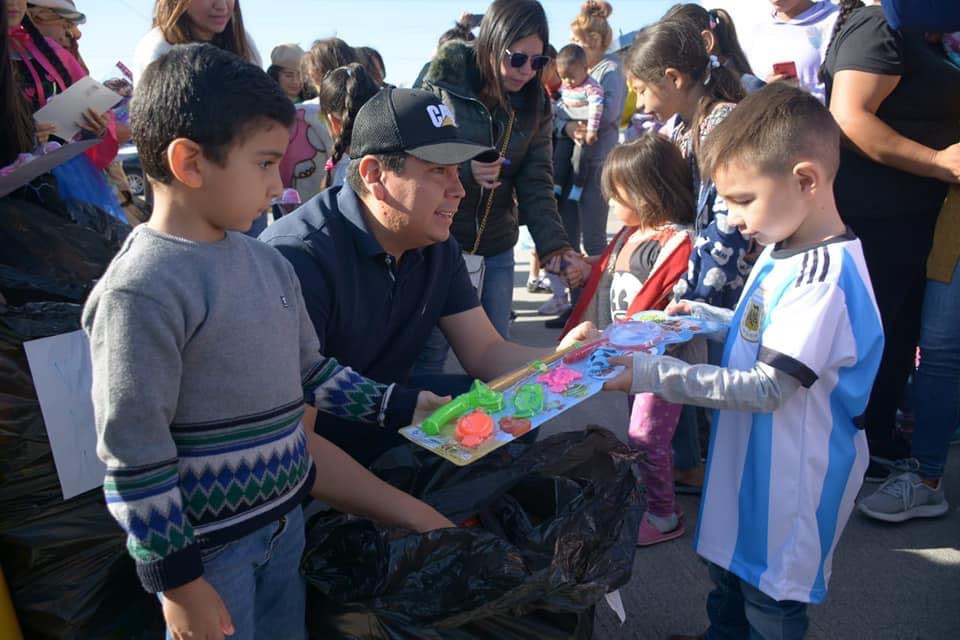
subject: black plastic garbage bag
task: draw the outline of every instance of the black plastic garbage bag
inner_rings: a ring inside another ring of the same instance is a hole
[[[106,509],[100,489],[63,501],[44,424],[23,347],[25,341],[79,329],[81,305],[64,303],[37,303],[14,308],[0,304],[0,507],[0,560],[11,592],[19,622],[27,638],[162,638],[162,620],[157,600],[141,588],[125,546],[125,536]]]
[[[82,303],[121,245],[130,229],[98,208],[76,203],[65,209],[62,215],[31,202],[8,197],[0,199],[0,276],[0,290],[9,305],[43,301],[58,301]]]
[[[478,518],[480,527],[436,531],[422,535],[382,528],[373,522],[333,512],[320,513],[309,520],[303,568],[308,584],[308,619],[313,638],[579,638],[591,636],[593,605],[630,579],[642,504],[633,470],[635,455],[605,429],[591,428],[585,431],[559,434],[528,447],[510,445],[467,467],[458,468],[410,444],[386,453],[372,469],[385,480],[429,502],[457,523]]]

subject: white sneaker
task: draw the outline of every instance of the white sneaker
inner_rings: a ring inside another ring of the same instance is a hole
[[[558,316],[566,312],[571,308],[571,304],[562,298],[553,297],[542,305],[539,308],[537,312],[539,315],[550,316]]]

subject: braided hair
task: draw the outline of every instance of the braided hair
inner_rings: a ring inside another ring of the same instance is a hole
[[[827,54],[833,46],[837,35],[841,30],[846,21],[854,10],[864,7],[864,3],[860,0],[840,0],[839,5],[839,10],[837,18],[831,34],[830,40],[826,49]],[[818,79],[821,83],[826,82],[826,60],[827,56],[826,54],[818,72]]]
[[[318,89],[319,101],[326,113],[336,115],[341,121],[341,130],[334,140],[333,150],[327,165],[326,176],[327,187],[332,183],[334,167],[349,151],[354,120],[361,107],[378,92],[379,88],[362,64],[354,62],[331,70],[323,78]]]

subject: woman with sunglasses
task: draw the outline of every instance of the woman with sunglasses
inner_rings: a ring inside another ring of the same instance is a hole
[[[584,188],[578,201],[567,198],[561,201],[560,210],[569,240],[577,247],[582,236],[583,248],[588,255],[599,255],[607,246],[606,226],[608,206],[600,187],[600,174],[605,158],[618,141],[619,120],[623,110],[627,92],[626,81],[618,57],[605,54],[612,41],[612,30],[607,19],[613,10],[608,2],[589,0],[582,7],[580,13],[571,24],[571,40],[586,52],[588,74],[604,88],[603,114],[595,143],[583,147],[580,162],[580,173]],[[585,123],[571,121],[560,111],[557,118],[558,135],[564,135],[582,144],[586,135]]]
[[[461,167],[460,176],[466,192],[450,229],[466,253],[484,257],[484,271],[481,301],[491,321],[500,334],[508,338],[513,290],[514,267],[513,248],[517,241],[521,218],[528,227],[543,262],[572,252],[557,211],[553,190],[551,133],[552,129],[551,105],[540,78],[549,58],[543,54],[548,42],[547,20],[541,4],[534,0],[496,0],[484,14],[476,43],[448,42],[437,52],[422,85],[444,100],[463,136],[498,150],[500,156],[490,162],[471,161]],[[424,355],[417,371],[432,374],[442,369],[445,347]]]

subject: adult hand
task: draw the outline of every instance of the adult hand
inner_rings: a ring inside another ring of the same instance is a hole
[[[429,391],[424,390],[418,394],[417,401],[413,418],[412,425],[421,424],[423,420],[452,399],[450,396],[439,396]]]
[[[633,381],[633,356],[616,356],[609,358],[608,362],[613,366],[619,365],[624,367],[624,371],[619,375],[614,378],[607,381],[603,384],[603,389],[609,391],[621,391],[625,393],[630,393]]]
[[[229,613],[218,593],[202,576],[182,586],[163,592],[162,609],[167,628],[174,640],[220,640],[226,636],[233,635],[235,631]]]
[[[960,183],[960,142],[935,153],[934,156],[934,164],[937,169],[935,176],[940,180],[950,183]]]
[[[82,121],[76,123],[80,128],[90,132],[97,137],[101,137],[106,133],[109,122],[109,116],[105,113],[98,113],[90,107],[82,115]]]
[[[671,301],[665,309],[665,314],[672,316],[679,316],[693,315],[693,306],[686,300],[680,300],[678,301]]]
[[[590,131],[592,132],[586,132],[584,136],[584,144],[588,145],[592,145],[597,141],[598,137],[597,132]]]
[[[564,130],[567,136],[576,142],[583,143],[586,136],[586,126],[585,122],[579,121],[570,121],[565,125]]]
[[[557,351],[561,351],[565,349],[573,346],[577,343],[583,343],[598,339],[600,334],[595,325],[590,321],[586,321],[577,325],[566,334],[557,347]]]
[[[569,287],[574,288],[581,287],[586,283],[590,276],[594,266],[577,253],[567,257],[567,266],[562,275],[566,280]]]
[[[51,122],[41,122],[36,124],[36,134],[40,147],[44,146],[49,141],[49,137],[56,132],[57,127],[55,123]]]
[[[472,173],[475,181],[483,188],[490,190],[496,188],[501,184],[498,179],[502,163],[504,162],[502,157],[492,162],[480,162],[473,159],[470,164]]]

